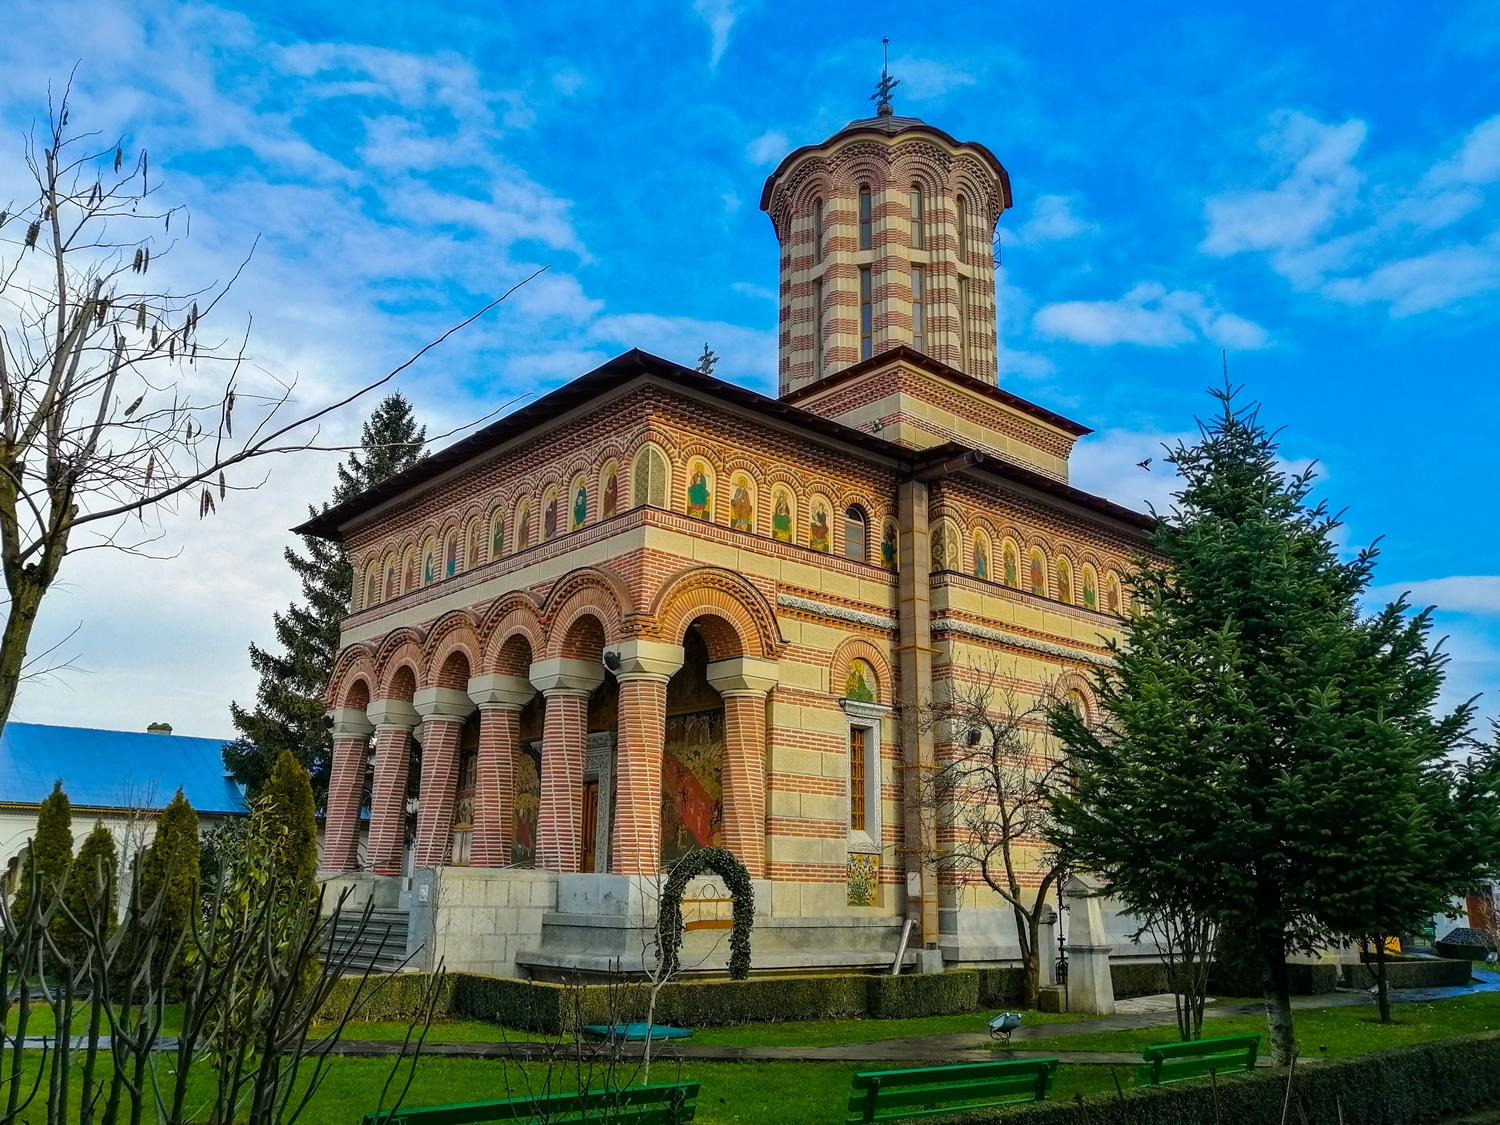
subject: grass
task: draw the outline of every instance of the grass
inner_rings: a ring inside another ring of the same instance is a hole
[[[1301,1009],[1293,1013],[1299,1053],[1306,1057],[1345,1057],[1394,1047],[1500,1029],[1500,993],[1481,993],[1439,1001],[1398,1003],[1392,1006],[1394,1024],[1381,1025],[1374,1005]],[[1138,1051],[1146,1046],[1178,1041],[1175,1023],[1167,1026],[1016,1042],[1018,1049],[1049,1051]],[[1204,1037],[1256,1034],[1267,1036],[1267,1022],[1263,1015],[1207,1019],[1204,1024]]]

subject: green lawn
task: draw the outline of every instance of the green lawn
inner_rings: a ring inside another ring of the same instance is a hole
[[[1306,1057],[1341,1057],[1427,1041],[1500,1029],[1500,993],[1484,993],[1427,1003],[1410,1002],[1391,1005],[1394,1024],[1380,1025],[1375,1005],[1296,1010],[1293,1014],[1299,1053]],[[1137,1051],[1146,1046],[1177,1041],[1175,1024],[1162,1027],[1060,1037],[1016,1044],[1028,1050],[1059,1051]],[[1268,1033],[1264,1015],[1205,1020],[1204,1037]]]

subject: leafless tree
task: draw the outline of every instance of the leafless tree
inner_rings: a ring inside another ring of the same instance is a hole
[[[1196,1040],[1201,1036],[1210,972],[1217,943],[1217,926],[1212,918],[1191,908],[1163,906],[1144,918],[1141,928],[1132,939],[1148,934],[1156,944],[1159,957],[1166,971],[1169,987],[1173,993],[1179,1034],[1182,1041]]]
[[[153,283],[190,223],[185,209],[157,204],[158,183],[145,150],[129,153],[124,138],[105,145],[97,134],[74,132],[66,91],[24,142],[24,161],[36,191],[27,202],[0,202],[0,561],[9,597],[0,642],[0,728],[7,719],[26,666],[28,645],[39,609],[67,554],[101,546],[139,552],[157,537],[147,518],[187,502],[205,518],[234,491],[258,487],[257,459],[331,447],[318,445],[319,420],[390,380],[439,343],[505,299],[505,294],[434,340],[399,366],[339,400],[300,414],[290,408],[295,384],[259,367],[248,357],[249,324],[229,338],[211,335],[209,325],[245,264],[226,281],[187,291]]]
[[[1045,688],[1034,700],[1024,701],[996,659],[939,685],[937,697],[926,709],[924,719],[937,733],[940,750],[931,790],[923,801],[934,809],[944,842],[939,859],[941,868],[980,878],[1013,912],[1026,981],[1027,1004],[1034,1007],[1038,1002],[1041,977],[1040,927],[1049,892],[1063,876],[1066,858],[1045,840],[1052,815],[1046,789],[1067,771],[1067,762],[1048,746],[1046,719],[1052,688]]]

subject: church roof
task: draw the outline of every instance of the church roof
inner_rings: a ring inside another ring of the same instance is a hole
[[[226,775],[222,752],[226,739],[46,725],[9,721],[0,735],[0,806],[35,806],[51,793],[55,780],[61,780],[74,809],[127,809],[163,807],[181,786],[187,799],[198,812],[241,813],[248,811],[239,787]]]
[[[1000,181],[1003,197],[1002,211],[1014,205],[1008,172],[989,148],[981,143],[972,141],[959,141],[950,134],[917,118],[891,115],[853,120],[837,132],[821,142],[800,147],[785,157],[766,180],[760,202],[760,210],[768,210],[775,184],[785,173],[808,153],[827,147],[838,141],[861,134],[874,134],[885,137],[892,137],[907,133],[924,134],[935,137],[951,147],[971,149],[990,165]]]
[[[922,451],[898,444],[725,381],[634,348],[524,406],[360,494],[317,515],[292,530],[298,533],[339,541],[344,526],[385,506],[400,496],[463,469],[477,457],[575,411],[639,378],[648,377],[717,402],[770,418],[908,475],[939,464],[969,450],[955,442]],[[991,457],[974,468],[977,475],[1000,478],[1057,501],[1063,501],[1143,530],[1154,527],[1152,518],[1027,468]],[[1080,427],[1006,392],[1007,402],[1052,424]]]

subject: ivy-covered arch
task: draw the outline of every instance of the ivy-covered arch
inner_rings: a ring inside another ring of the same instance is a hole
[[[710,870],[724,880],[725,888],[734,900],[729,967],[731,980],[747,979],[750,967],[750,938],[754,915],[754,890],[747,868],[722,846],[694,849],[673,865],[660,901],[658,929],[661,936],[661,964],[664,979],[670,979],[680,968],[680,951],[684,929],[681,908],[683,895],[689,880]]]

